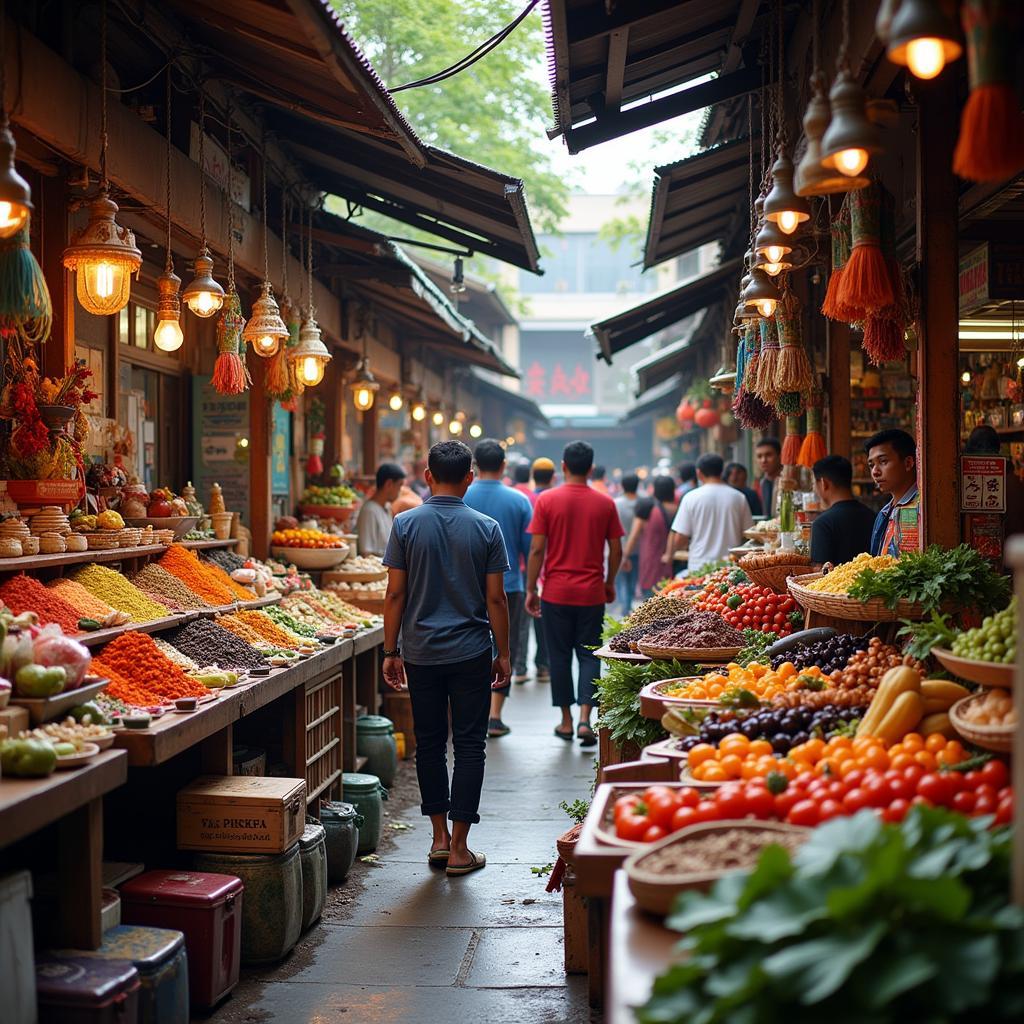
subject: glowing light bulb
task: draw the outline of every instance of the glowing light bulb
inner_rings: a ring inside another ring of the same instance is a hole
[[[414,421],[421,422],[426,418],[427,412],[425,406],[420,402],[416,402],[411,409],[411,416]]]
[[[362,411],[367,411],[372,407],[374,399],[374,393],[371,388],[361,387],[354,390],[353,395],[353,401],[356,408]]]
[[[961,381],[966,384],[970,383],[972,378],[970,371],[964,371],[961,376]],[[1020,365],[1020,363],[1017,364]]]
[[[390,409],[396,412],[401,410],[404,404],[404,399],[400,392],[395,391],[390,395],[388,404]]]
[[[264,357],[270,357],[276,354],[279,349],[280,339],[273,335],[265,334],[259,336],[254,344],[258,354]]]
[[[186,297],[186,301],[191,311],[195,314],[202,317],[209,317],[219,310],[223,304],[223,297],[208,291],[200,291]]]
[[[767,274],[772,277],[778,276],[782,269],[781,263],[771,262],[760,264],[760,268]]]
[[[243,448],[247,448],[249,445],[249,440],[243,437],[238,440],[238,447]]]
[[[776,308],[776,299],[764,298],[757,300],[756,307],[761,316],[767,318],[773,316]]]
[[[28,209],[20,203],[14,203],[3,200],[0,204],[0,238],[8,238],[17,233],[28,219]]]
[[[444,413],[438,411],[433,414],[432,418],[432,422],[434,426],[439,427],[443,425],[444,421]]]
[[[516,437],[509,435],[511,436],[506,437],[505,441],[507,446],[514,446],[516,442]]]
[[[943,69],[946,63],[945,52],[943,42],[937,38],[923,37],[909,41],[906,47],[906,57],[907,65],[912,74],[921,79],[927,80],[936,77]]]
[[[769,245],[764,251],[764,255],[767,262],[773,264],[781,263],[782,259],[785,254],[783,246],[777,245]]]
[[[305,356],[298,361],[298,374],[302,382],[309,387],[313,387],[319,384],[323,379],[326,365],[325,360],[316,356]],[[370,392],[371,399],[370,403],[372,406],[372,392]]]
[[[478,424],[475,423],[470,426],[469,431],[470,436],[474,438],[479,438],[483,432],[482,427]]]
[[[449,422],[448,427],[449,432],[454,436],[462,434],[463,426],[462,422],[456,419],[454,419]]]
[[[154,332],[154,342],[157,348],[166,352],[174,352],[182,346],[184,338],[179,322],[175,319],[165,319],[158,323]]]
[[[1017,368],[1024,369],[1024,357],[1022,357],[1017,360],[1017,364],[1015,364],[1019,367]]]
[[[840,151],[836,156],[837,169],[844,175],[852,177],[859,175],[867,165],[869,157],[868,151],[857,147]]]
[[[95,266],[93,270],[94,280],[94,290],[97,296],[105,299],[110,297],[114,291],[114,286],[115,268],[112,264],[105,262],[101,262]]]
[[[800,219],[797,212],[789,210],[784,210],[779,215],[777,222],[781,231],[786,234],[792,234],[799,225]]]

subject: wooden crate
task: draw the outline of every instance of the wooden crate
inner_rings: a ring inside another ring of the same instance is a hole
[[[411,758],[415,754],[416,745],[411,705],[411,701],[408,692],[394,692],[383,694],[383,714],[394,723],[395,733],[403,733],[405,744],[405,759]]]
[[[574,872],[571,866],[566,869],[562,884],[563,901],[564,967],[566,974],[587,974],[589,965],[586,897],[581,896],[577,890]]]
[[[306,783],[307,803],[335,798],[340,787],[344,728],[340,673],[330,678],[306,684],[304,698],[304,750],[303,757]]]
[[[306,803],[306,779],[288,778],[265,778],[242,776],[201,776],[177,793],[177,836],[179,849],[247,853],[280,853],[292,846],[302,834],[305,825]]]

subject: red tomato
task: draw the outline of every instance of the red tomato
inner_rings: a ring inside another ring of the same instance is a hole
[[[798,802],[791,809],[787,817],[787,821],[794,825],[812,827],[816,826],[820,820],[820,807],[814,800],[806,799]]]
[[[659,791],[650,796],[647,801],[649,820],[654,825],[666,829],[670,826],[674,814],[680,805],[674,792],[670,791],[664,792]]]
[[[933,804],[941,806],[947,805],[952,797],[951,788],[946,779],[938,773],[932,772],[923,776],[917,784],[917,794],[923,797]]]
[[[925,774],[924,768],[918,764],[913,764],[904,769],[905,777],[911,780],[916,785]]]
[[[785,791],[774,796],[774,801],[775,815],[780,819],[786,819],[792,807],[803,799],[801,794],[790,787]]]
[[[809,785],[817,779],[813,772],[805,771],[798,774],[792,782],[791,786],[795,784],[803,790],[806,790]]]
[[[998,808],[998,804],[994,796],[982,795],[977,798],[974,808],[974,815],[977,816],[991,814],[995,814]]]
[[[897,823],[903,820],[911,806],[908,800],[900,798],[892,801],[883,811],[882,816],[885,821],[891,823]]]
[[[883,779],[874,778],[866,781],[863,790],[867,796],[868,806],[878,809],[886,807],[892,799],[892,793],[889,784]]]
[[[616,833],[619,838],[634,841],[641,841],[646,831],[651,825],[646,813],[639,813],[635,811],[626,811],[616,822]]]
[[[746,813],[760,819],[764,820],[772,818],[775,812],[775,797],[764,788],[759,786],[748,786],[744,795],[746,803]]]
[[[846,775],[843,780],[848,788],[854,788],[859,787],[865,777],[865,771],[860,768],[855,768]]]
[[[859,787],[855,787],[847,792],[843,799],[842,804],[845,811],[849,814],[853,814],[862,809],[869,806],[869,795],[865,790]]]
[[[975,770],[964,773],[964,778],[968,787],[975,789],[980,785],[984,784],[986,780],[984,778],[981,771]]]
[[[999,825],[1004,825],[1011,822],[1013,817],[1013,800],[1012,795],[1000,800],[997,807],[995,824]]]
[[[962,790],[953,796],[951,804],[951,808],[959,813],[970,816],[974,811],[977,798],[976,794],[969,790]]]
[[[692,824],[696,823],[698,813],[696,808],[692,806],[682,806],[677,809],[673,815],[671,822],[671,831],[675,832]]]
[[[981,774],[989,785],[994,786],[997,790],[1007,786],[1009,779],[1009,773],[1006,765],[1002,760],[994,759],[987,762],[981,770]]]
[[[902,772],[898,771],[894,773],[895,777],[888,779],[888,786],[893,800],[901,799],[908,802],[912,799],[916,792],[916,788],[914,782],[903,776]]]
[[[975,788],[974,790],[976,797],[990,799],[994,801],[998,801],[998,795],[997,791],[993,786],[983,783]]]
[[[728,790],[723,785],[716,796],[715,802],[722,818],[731,819],[742,819],[748,814],[748,800],[742,789]]]
[[[955,771],[947,771],[942,773],[952,795],[955,795],[966,789],[966,783],[962,773]]]
[[[650,825],[643,834],[642,841],[648,843],[656,842],[666,837],[668,833],[666,829],[658,825]]]
[[[723,817],[718,808],[713,800],[702,800],[700,804],[694,809],[694,817],[691,824],[717,821]]]
[[[614,819],[616,822],[625,814],[632,811],[642,800],[640,794],[634,793],[619,798],[615,801],[614,808]]]
[[[840,800],[826,797],[821,803],[819,809],[819,820],[823,822],[846,813]]]
[[[681,807],[695,808],[699,803],[701,798],[700,792],[692,787],[684,787],[678,791],[678,797]]]

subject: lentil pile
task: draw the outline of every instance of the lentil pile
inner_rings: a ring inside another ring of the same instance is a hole
[[[692,875],[748,868],[756,864],[762,851],[769,845],[778,845],[791,852],[797,850],[808,838],[809,832],[786,832],[761,828],[737,828],[733,827],[701,833],[648,854],[641,859],[639,866],[644,870],[664,878],[686,877]]]
[[[267,662],[264,656],[250,644],[228,630],[207,619],[198,619],[175,630],[166,637],[169,643],[204,668],[215,664],[223,669],[236,670],[266,666]]]
[[[169,609],[164,605],[148,597],[123,576],[104,566],[97,564],[89,564],[78,569],[71,578],[93,594],[117,610],[128,613],[134,622],[145,622],[168,616]]]
[[[873,556],[863,552],[849,562],[842,564],[826,575],[808,584],[807,589],[820,592],[846,594],[861,571],[868,568],[878,571],[890,568],[896,564],[896,559],[889,555]]]
[[[29,611],[36,612],[42,625],[54,623],[60,626],[65,634],[72,635],[79,633],[78,622],[81,617],[76,608],[57,594],[48,589],[35,579],[21,572],[5,581],[0,587],[0,601],[16,615]]]
[[[680,617],[667,626],[644,637],[644,643],[657,647],[707,649],[741,647],[745,644],[743,634],[724,621],[720,616],[713,612],[695,612],[691,615]]]
[[[250,601],[256,598],[255,592],[234,580],[230,576],[220,565],[204,560],[200,560],[200,565],[216,579],[233,592],[235,599],[245,601]]]
[[[673,620],[657,620],[639,625],[629,627],[621,631],[611,638],[608,644],[610,650],[617,653],[636,653],[636,642],[677,622],[685,616],[681,616]]]
[[[246,642],[254,646],[265,642],[262,636],[239,619],[236,614],[224,614],[216,617],[215,621],[220,627],[228,630]]]
[[[178,578],[156,563],[149,563],[131,578],[134,585],[159,599],[165,599],[183,610],[200,610],[208,607],[205,601],[191,590]]]
[[[641,625],[662,619],[671,619],[694,610],[692,604],[687,600],[681,598],[653,596],[645,601],[632,611],[627,621],[630,626]]]
[[[113,610],[108,604],[97,597],[80,584],[72,579],[60,577],[50,582],[46,585],[48,589],[72,606],[79,614],[80,619],[85,617],[101,620],[110,614]]]
[[[153,637],[154,641],[159,650],[170,660],[177,665],[188,674],[194,674],[199,672],[201,667],[183,653],[179,651],[166,641],[159,637]]]
[[[258,639],[279,647],[294,647],[297,642],[301,642],[303,638],[279,625],[269,616],[262,611],[244,610],[237,613],[234,617],[258,635]]]
[[[114,696],[137,705],[141,696],[147,698],[146,703],[155,703],[148,696],[155,694],[163,701],[190,696],[204,696],[208,692],[204,686],[187,676],[181,668],[160,651],[154,639],[147,634],[129,630],[105,646],[99,656],[93,659],[93,669],[105,675],[110,674],[112,682],[108,689]],[[124,683],[131,691],[125,693]]]
[[[226,549],[217,549],[206,552],[206,560],[215,564],[225,571],[230,573],[245,566],[245,559],[241,556],[234,552]]]
[[[194,593],[198,595],[211,606],[219,606],[232,604],[236,598],[234,591],[222,583],[214,573],[211,567],[201,562],[193,552],[178,545],[172,545],[159,561],[159,565],[182,582]]]

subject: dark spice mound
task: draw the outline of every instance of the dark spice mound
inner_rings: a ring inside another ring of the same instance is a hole
[[[654,632],[658,632],[693,614],[692,610],[684,615],[671,620],[657,620],[624,629],[610,639],[608,645],[610,650],[617,653],[629,653],[636,651],[635,645],[638,640],[642,640]]]
[[[744,644],[743,634],[724,621],[717,613],[704,611],[682,618],[643,638],[643,642],[656,647],[710,649],[737,647],[742,648]]]
[[[215,664],[224,669],[233,670],[261,667],[267,664],[265,657],[254,647],[231,632],[204,618],[193,621],[166,635],[168,642],[203,668]]]
[[[208,561],[218,566],[229,574],[234,571],[244,567],[246,561],[243,557],[232,551],[224,549],[214,549],[204,553],[203,558]]]

